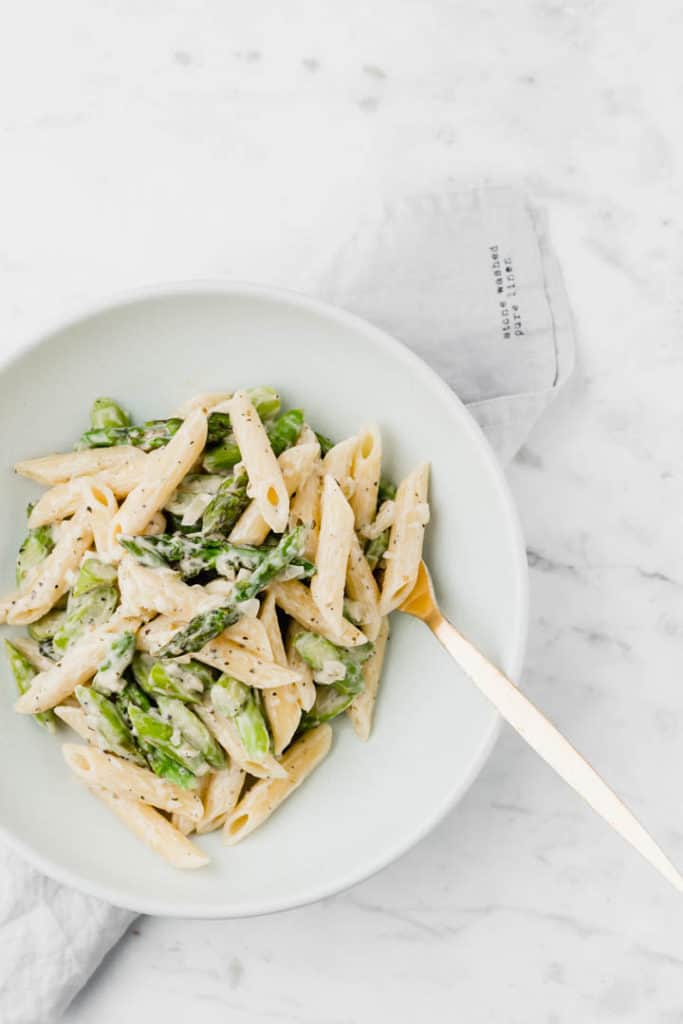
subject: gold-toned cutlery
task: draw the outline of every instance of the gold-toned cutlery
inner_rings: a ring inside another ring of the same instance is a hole
[[[469,678],[497,709],[501,715],[538,754],[600,815],[677,889],[683,892],[683,877],[643,827],[618,797],[581,755],[515,684],[481,654],[442,614],[436,601],[430,576],[425,563],[421,562],[415,587],[399,609],[426,623],[446,650]]]

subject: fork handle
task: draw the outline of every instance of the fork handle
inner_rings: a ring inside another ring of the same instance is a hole
[[[429,625],[443,646],[471,680],[499,711],[502,716],[537,753],[600,815],[677,889],[683,892],[683,877],[634,816],[591,766],[557,729],[505,675],[492,664],[441,615],[430,617]]]

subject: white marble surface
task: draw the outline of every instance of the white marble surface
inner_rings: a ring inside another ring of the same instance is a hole
[[[683,636],[681,258],[681,9],[674,1],[590,0],[466,4],[448,0],[267,2],[23,0],[0,35],[0,326],[6,347],[38,329],[69,303],[154,279],[230,275],[307,288],[321,255],[329,254],[364,207],[407,192],[489,182],[521,183],[547,209],[575,311],[579,342],[579,373],[509,471],[531,551],[532,615],[525,687],[620,790],[676,859],[683,863],[683,814],[679,783],[683,761]],[[139,921],[63,1018],[67,1024],[117,1024],[121,1020],[328,1024],[455,1019],[472,1024],[573,1024],[577,1021],[683,1022],[683,927],[680,901],[507,731],[478,781],[444,824],[407,857],[351,892],[304,910],[244,922]]]

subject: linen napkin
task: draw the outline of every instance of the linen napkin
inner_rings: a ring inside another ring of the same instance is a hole
[[[482,189],[464,193],[413,197],[386,206],[376,217],[364,220],[322,268],[317,294],[378,324],[408,344],[441,374],[469,407],[502,460],[510,460],[572,371],[573,337],[568,304],[542,216],[529,207],[523,195],[510,189]],[[0,1020],[5,1024],[52,1024],[135,917],[42,876],[5,846],[0,844]]]

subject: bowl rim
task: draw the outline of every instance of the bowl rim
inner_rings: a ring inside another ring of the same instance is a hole
[[[527,641],[529,614],[529,587],[526,551],[519,514],[501,465],[482,429],[453,389],[416,353],[392,334],[357,315],[326,301],[292,289],[229,278],[199,278],[157,282],[117,291],[106,297],[70,306],[37,332],[20,341],[7,357],[0,356],[0,374],[59,333],[91,318],[134,303],[183,295],[216,293],[282,303],[312,312],[364,334],[395,358],[406,364],[431,387],[447,397],[485,465],[502,502],[516,554],[516,582],[519,622],[510,657],[509,675],[514,679],[520,677]],[[368,879],[407,853],[437,827],[454,808],[474,782],[491,754],[500,733],[502,722],[499,712],[495,712],[490,729],[483,739],[465,774],[425,824],[389,854],[382,854],[361,869],[350,870],[336,881],[322,885],[305,896],[273,901],[256,901],[233,910],[218,903],[210,907],[185,901],[181,905],[150,898],[133,902],[120,889],[82,879],[77,873],[55,862],[0,824],[0,835],[7,845],[32,866],[53,880],[120,908],[136,913],[165,917],[226,920],[260,916],[300,908],[338,894]]]

